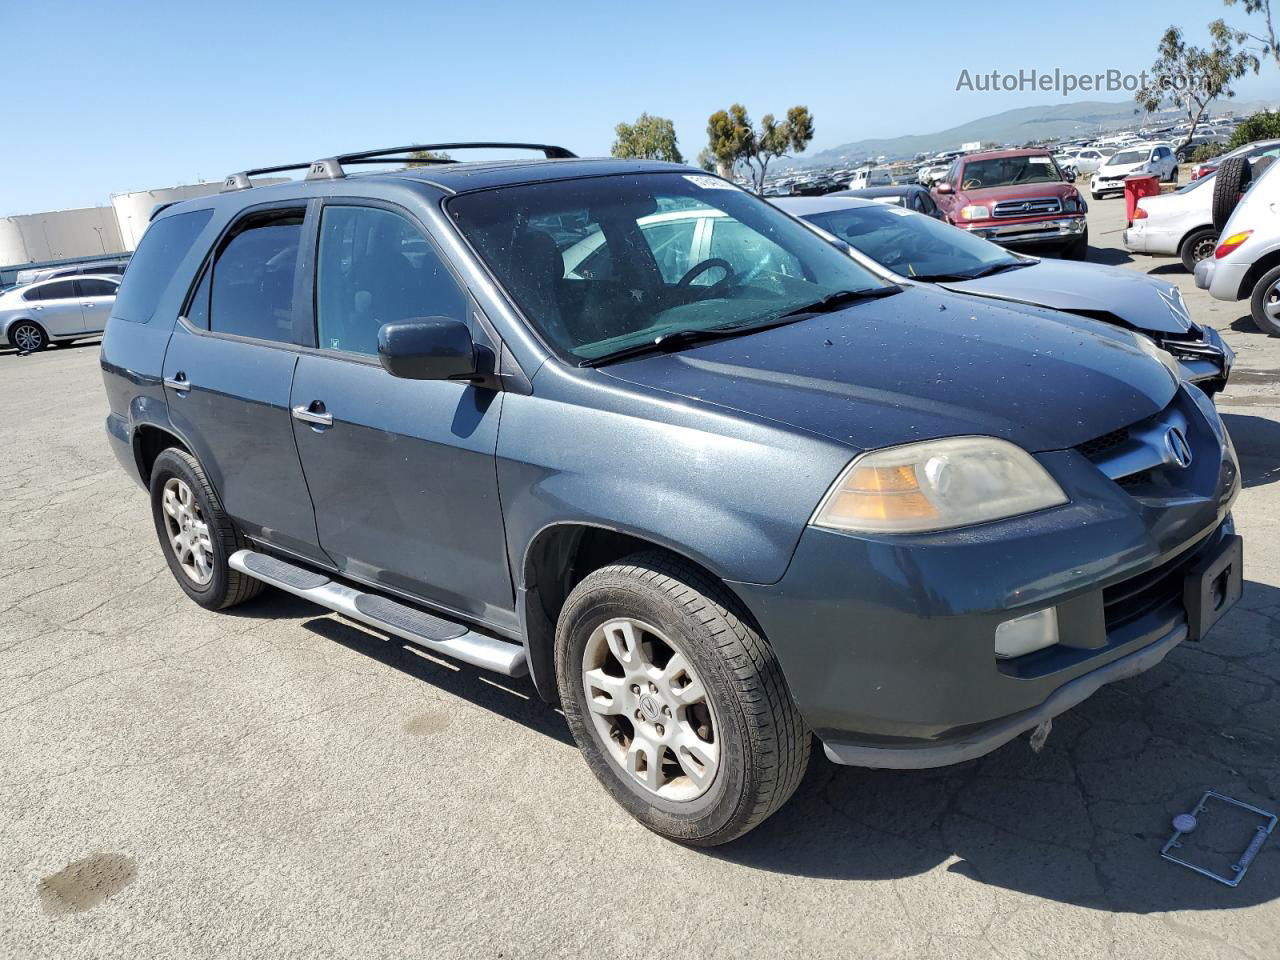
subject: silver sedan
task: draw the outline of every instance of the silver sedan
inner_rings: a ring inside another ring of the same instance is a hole
[[[104,330],[114,303],[120,280],[118,276],[99,276],[87,275],[47,280],[17,287],[0,293],[0,343],[15,347],[21,353],[34,353],[51,344],[64,345],[78,339],[98,334]]]

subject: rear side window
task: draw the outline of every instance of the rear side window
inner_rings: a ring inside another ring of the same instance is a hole
[[[272,341],[296,343],[294,316],[294,285],[305,210],[289,209],[254,215],[242,222],[221,247],[212,269],[209,309],[209,327],[215,332]]]
[[[165,217],[151,224],[144,235],[126,271],[112,312],[113,316],[136,322],[148,322],[154,313],[160,298],[182,260],[191,249],[198,235],[212,217],[212,210],[205,209]]]
[[[75,280],[63,280],[50,283],[46,283],[24,294],[24,300],[46,301],[61,299],[72,299],[76,297]]]

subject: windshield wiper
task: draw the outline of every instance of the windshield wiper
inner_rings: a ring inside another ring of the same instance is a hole
[[[1032,265],[1036,261],[1014,261],[991,264],[972,272],[944,274],[923,274],[913,275],[911,279],[930,282],[958,282],[976,279]]]
[[[691,344],[735,337],[781,326],[801,320],[804,317],[786,315],[766,321],[734,324],[703,328],[683,328],[666,332],[654,338],[593,358],[584,359],[578,363],[578,367],[594,367],[620,360],[651,353],[664,352],[684,347]]]
[[[779,319],[800,319],[807,316],[834,311],[854,302],[885,297],[901,292],[902,288],[894,283],[889,285],[862,290],[841,290],[830,293],[811,303],[794,308],[780,315]]]

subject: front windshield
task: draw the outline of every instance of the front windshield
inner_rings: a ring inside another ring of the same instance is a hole
[[[899,275],[922,278],[941,277],[962,277],[987,272],[1004,265],[1012,266],[1027,262],[1011,254],[997,245],[933,218],[896,208],[877,205],[844,208],[805,216],[805,218]]]
[[[1032,183],[1060,182],[1062,178],[1051,157],[1040,155],[1006,157],[969,161],[963,167],[961,188],[967,190]]]
[[[1108,161],[1108,165],[1115,166],[1142,163],[1148,159],[1149,155],[1149,150],[1128,150],[1116,154]]]
[[[771,205],[713,176],[655,173],[524,184],[458,196],[448,203],[448,212],[533,325],[557,351],[582,361],[594,360],[671,333],[766,323],[832,294],[883,289],[886,282]]]

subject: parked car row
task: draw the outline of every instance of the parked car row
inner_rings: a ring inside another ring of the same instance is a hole
[[[101,347],[109,442],[123,469],[148,491],[159,546],[179,587],[197,604],[224,610],[273,585],[424,649],[509,676],[528,674],[541,697],[559,705],[592,773],[627,812],[664,837],[704,846],[742,836],[783,805],[804,775],[814,736],[837,764],[929,768],[976,758],[1048,722],[1107,683],[1147,670],[1185,639],[1201,639],[1241,595],[1241,545],[1229,512],[1240,488],[1239,464],[1215,405],[1160,343],[1215,345],[1160,283],[1016,255],[910,208],[856,198],[789,201],[810,223],[702,171],[654,161],[580,160],[559,146],[536,147],[551,161],[443,164],[347,175],[347,161],[402,165],[424,146],[316,160],[302,180],[254,188],[251,171],[229,177],[224,193],[167,206],[154,217],[127,272]],[[948,214],[971,226],[1049,216],[1076,220],[1071,191],[1046,151],[1005,151],[953,163]]]

